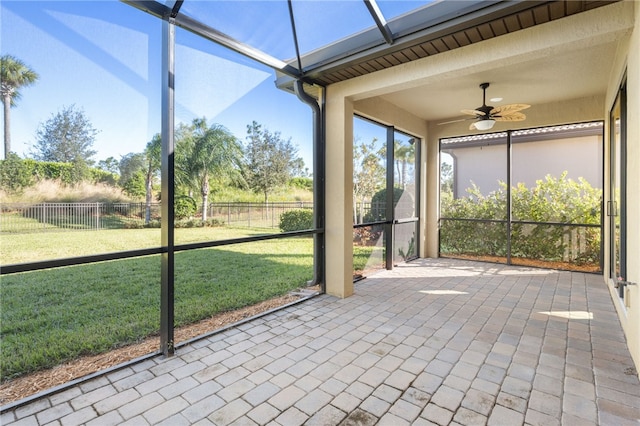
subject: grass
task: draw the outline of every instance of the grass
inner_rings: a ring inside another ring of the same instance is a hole
[[[160,256],[144,257],[2,276],[0,336],[2,340],[2,356],[0,364],[3,381],[18,376],[57,365],[83,355],[94,354],[139,341],[158,332],[160,295]],[[313,274],[312,238],[292,238],[175,253],[175,326],[191,323],[218,313],[250,305],[288,292],[303,285]],[[75,242],[59,241],[66,251],[78,243],[79,233],[63,233]],[[111,236],[131,234],[133,239],[151,230],[128,230]],[[41,250],[36,247],[31,259],[49,255],[49,250]],[[91,233],[95,237],[112,231]],[[87,247],[75,247],[74,252],[83,251]],[[190,238],[200,240],[194,231]],[[39,234],[42,239],[50,236]]]
[[[0,376],[2,381],[58,365],[84,355],[96,354],[139,341],[158,333],[160,313],[160,256],[142,257],[1,276],[0,299],[0,336],[2,343],[0,365]],[[175,326],[186,325],[225,311],[230,311],[281,295],[304,285],[313,276],[313,245],[311,237],[271,240],[175,253]],[[0,257],[4,265],[160,246],[160,229],[133,229],[128,230],[53,232],[26,234],[4,234],[1,240]],[[275,232],[271,229],[217,228],[182,228],[175,230],[176,244],[225,239]],[[372,256],[375,264],[380,263],[381,249],[373,247],[354,247],[354,269],[360,271],[371,268]]]
[[[382,247],[372,246],[353,246],[353,265],[354,273],[361,273],[368,270],[384,269],[385,265],[384,256],[384,250]]]
[[[144,229],[89,231],[70,231],[18,234],[2,234],[0,241],[0,264],[4,265],[90,255],[145,248],[158,247],[161,243],[161,231],[157,228]],[[259,229],[220,227],[209,227],[207,228],[181,228],[175,230],[175,244],[182,244],[205,241],[228,239],[275,232],[273,229]]]

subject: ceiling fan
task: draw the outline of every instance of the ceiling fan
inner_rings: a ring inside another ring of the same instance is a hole
[[[462,113],[474,116],[473,119],[475,120],[469,127],[470,130],[488,130],[492,128],[496,121],[509,121],[513,122],[526,120],[526,116],[520,111],[530,107],[530,105],[524,104],[513,104],[495,107],[486,105],[486,90],[490,85],[490,83],[483,83],[479,86],[483,91],[483,105],[473,110],[465,109],[461,110]],[[452,123],[451,122],[441,123],[440,124]],[[455,121],[463,121],[464,120],[453,120]]]

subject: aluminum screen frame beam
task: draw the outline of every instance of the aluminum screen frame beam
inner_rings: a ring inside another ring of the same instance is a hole
[[[385,268],[392,271],[394,264],[393,254],[394,244],[394,230],[395,210],[394,195],[395,181],[394,165],[395,143],[395,130],[394,126],[386,126],[386,187],[385,216],[386,222],[385,227]]]
[[[380,10],[375,0],[363,0],[365,4],[376,24],[380,32],[387,43],[387,44],[392,45],[394,41],[392,32],[388,25],[384,16]]]
[[[197,20],[179,13],[174,18],[174,25],[178,26],[204,38],[226,47],[240,54],[292,77],[299,80],[303,77],[302,72],[289,64],[247,44],[241,42]],[[172,17],[173,9],[155,1],[151,0],[120,0],[122,2],[166,21]]]
[[[164,356],[171,356],[175,354],[174,331],[174,285],[175,281],[174,252],[175,245],[174,236],[175,228],[174,201],[175,173],[174,166],[175,128],[174,123],[175,101],[175,28],[172,17],[163,21],[162,32],[162,85],[161,106],[162,110],[161,139],[161,244],[163,251],[161,258],[161,289],[160,312],[160,350]]]

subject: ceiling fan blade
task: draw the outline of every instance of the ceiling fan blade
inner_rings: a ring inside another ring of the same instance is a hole
[[[478,123],[474,121],[469,127],[469,130],[477,130],[476,123]]]
[[[443,125],[455,123],[464,121],[473,120],[476,118],[474,117],[470,117],[466,118],[467,117],[448,121],[442,122],[437,123],[437,125]]]
[[[520,111],[526,109],[531,106],[527,104],[511,104],[509,105],[499,106],[492,109],[490,112],[491,115],[498,115],[503,116]]]
[[[495,121],[507,122],[524,121],[526,118],[525,114],[518,112],[513,112],[513,113],[506,115],[491,116]]]
[[[481,116],[485,115],[485,113],[481,111],[477,110],[462,109],[461,112],[468,115]]]

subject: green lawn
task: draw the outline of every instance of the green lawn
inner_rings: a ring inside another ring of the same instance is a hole
[[[2,381],[60,364],[83,355],[96,354],[139,341],[159,332],[160,278],[160,255],[142,257],[1,276],[0,299],[0,337],[2,341],[0,367]],[[303,286],[313,275],[313,238],[303,237],[237,244],[222,247],[179,252],[175,256],[175,326],[186,325],[222,312],[248,306]],[[133,229],[125,230],[50,232],[35,234],[2,234],[0,251],[2,265],[160,246],[160,229]],[[217,227],[176,229],[176,244],[233,238],[274,232],[269,230]],[[374,249],[370,247],[354,247],[354,271],[366,269]]]
[[[156,228],[132,229],[46,232],[40,233],[12,234],[0,234],[0,265],[4,265],[90,255],[146,248],[159,247],[161,243],[160,229]],[[205,241],[228,239],[275,232],[271,229],[258,229],[223,227],[208,227],[206,228],[181,228],[175,230],[175,244],[182,244]]]
[[[2,276],[0,336],[2,340],[1,375],[3,380],[56,365],[83,355],[99,353],[143,339],[158,332],[160,295],[160,256],[144,257]],[[191,323],[218,313],[250,305],[302,286],[313,274],[312,238],[293,238],[235,245],[175,253],[175,326]],[[44,233],[37,236],[23,235],[15,239],[2,235],[2,263],[17,263],[42,259],[95,253],[97,249],[135,249],[145,245],[156,246],[159,239],[158,230],[138,230]],[[181,242],[206,240],[211,229],[178,229]],[[221,238],[246,235],[247,231],[215,228]]]

